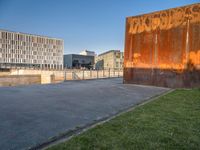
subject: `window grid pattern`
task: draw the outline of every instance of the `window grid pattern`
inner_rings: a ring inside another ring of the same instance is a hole
[[[64,41],[59,39],[51,38],[42,36],[27,34],[0,30],[0,64],[7,64],[19,66],[21,65],[24,66],[36,66],[41,68],[58,69],[62,69],[63,67],[63,57]]]

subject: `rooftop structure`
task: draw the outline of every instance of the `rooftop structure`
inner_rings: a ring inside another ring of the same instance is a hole
[[[80,55],[91,56],[95,56],[95,52],[86,50],[83,51],[79,53]]]

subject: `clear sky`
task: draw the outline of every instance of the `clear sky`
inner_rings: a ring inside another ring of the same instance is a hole
[[[86,49],[97,52],[97,54],[112,49],[119,49],[123,51],[124,47],[125,18],[128,16],[132,16],[151,12],[195,3],[200,2],[200,0],[0,0],[0,28],[9,30],[42,35],[64,39],[65,43],[65,54],[74,53],[78,53],[82,50]]]

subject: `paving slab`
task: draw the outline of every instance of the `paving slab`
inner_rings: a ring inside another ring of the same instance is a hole
[[[90,80],[80,81],[70,81],[57,84],[24,86],[16,87],[0,87],[0,148],[4,150],[25,150],[38,144],[45,142],[50,138],[58,135],[80,126],[83,126],[106,117],[115,115],[116,113],[141,103],[150,98],[168,91],[170,89],[158,87],[122,84],[122,78],[115,78],[113,79]]]

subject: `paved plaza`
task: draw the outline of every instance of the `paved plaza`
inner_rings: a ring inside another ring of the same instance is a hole
[[[115,78],[113,79],[88,80],[82,81],[70,81],[58,84],[24,86],[16,87],[4,87],[0,88],[0,147],[4,150],[20,150],[27,149],[41,143],[45,142],[50,138],[57,136],[79,126],[84,126],[93,122],[107,117],[112,116],[121,111],[143,102],[152,97],[164,93],[170,89],[148,86],[143,86],[122,84],[122,78]]]

